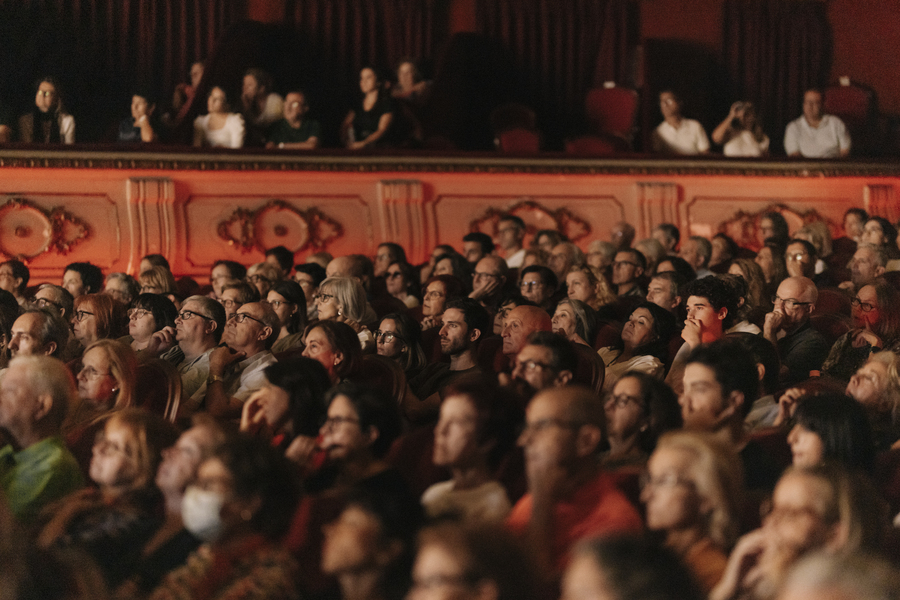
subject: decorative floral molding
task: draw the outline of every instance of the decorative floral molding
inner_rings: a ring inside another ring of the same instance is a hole
[[[823,221],[828,225],[833,237],[839,237],[841,229],[839,225],[821,215],[814,209],[799,212],[781,203],[773,203],[758,211],[750,213],[742,210],[738,211],[729,219],[719,224],[718,231],[729,235],[740,246],[758,251],[761,246],[759,238],[760,222],[764,214],[770,212],[780,213],[787,221],[790,231],[795,231],[806,224],[816,221]]]
[[[521,218],[525,222],[527,235],[533,235],[538,231],[544,229],[555,229],[567,236],[570,241],[575,242],[590,235],[591,227],[589,223],[565,208],[553,210],[545,207],[533,199],[529,198],[523,198],[506,209],[488,208],[482,216],[472,221],[469,225],[470,231],[479,231],[494,237],[498,235],[498,225],[500,217],[505,214],[512,214]]]
[[[245,253],[257,249],[264,252],[268,248],[280,245],[295,253],[307,249],[319,250],[343,235],[343,225],[315,208],[310,208],[304,211],[299,210],[282,200],[272,200],[257,210],[238,208],[225,220],[218,224],[217,231],[220,238]]]
[[[92,235],[88,224],[73,215],[60,206],[48,210],[41,208],[25,198],[16,197],[10,199],[0,207],[0,253],[26,262],[50,250],[64,256],[75,246]]]

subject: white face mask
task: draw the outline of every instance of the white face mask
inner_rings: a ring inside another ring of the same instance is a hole
[[[195,536],[205,542],[214,542],[221,536],[223,525],[220,514],[225,501],[224,494],[211,491],[206,491],[194,486],[188,486],[182,501],[182,517],[185,528]]]

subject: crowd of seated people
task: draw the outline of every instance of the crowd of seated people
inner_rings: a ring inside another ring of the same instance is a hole
[[[629,223],[615,223],[606,240],[576,245],[553,229],[533,232],[513,213],[498,218],[493,237],[482,232],[436,248],[425,264],[411,264],[403,247],[385,240],[373,256],[317,253],[298,265],[292,252],[277,246],[252,266],[222,259],[211,266],[208,282],[175,276],[163,255],[144,256],[137,278],[80,261],[66,266],[57,283],[31,281],[27,266],[15,259],[0,263],[0,429],[3,433],[0,516],[5,591],[13,598],[346,598],[350,600],[422,599],[447,595],[584,599],[601,593],[620,598],[786,599],[797,586],[815,586],[832,571],[871,569],[895,579],[900,573],[900,280],[891,263],[900,253],[893,224],[851,208],[837,240],[822,222],[793,233],[777,211],[761,217],[762,248],[755,256],[722,233],[718,245],[661,223],[643,244]]]
[[[144,143],[173,140],[172,135],[190,114],[202,113],[192,121],[194,147],[257,148],[298,150],[320,148],[324,137],[321,123],[309,114],[316,111],[304,89],[289,88],[283,96],[275,91],[277,85],[271,74],[260,68],[249,68],[243,75],[239,98],[229,98],[229,89],[222,82],[204,80],[204,63],[198,62],[191,66],[190,81],[177,85],[165,115],[155,92],[141,89],[132,92],[130,116],[120,121],[116,139],[122,143]],[[349,109],[336,134],[341,146],[353,150],[367,148],[415,147],[423,145],[422,109],[430,96],[431,82],[424,80],[414,59],[404,58],[389,79],[376,66],[365,65],[359,72],[359,92],[345,99]],[[667,88],[659,93],[659,110],[664,120],[649,134],[649,152],[666,155],[709,155],[713,147],[709,138],[726,157],[765,157],[770,155],[770,132],[764,132],[754,103],[742,99],[733,103],[727,115],[708,136],[700,122],[683,115],[684,104],[676,91]],[[788,157],[835,158],[850,156],[852,142],[846,124],[837,116],[824,113],[824,93],[816,88],[804,92],[801,116],[790,122],[783,133],[783,150]],[[53,77],[45,77],[36,84],[34,107],[16,121],[5,109],[0,110],[0,142],[75,143],[75,118],[66,111],[59,85]],[[196,94],[199,89],[208,90],[205,107]],[[519,257],[515,257],[510,266],[519,269]],[[516,243],[499,237],[499,244]]]

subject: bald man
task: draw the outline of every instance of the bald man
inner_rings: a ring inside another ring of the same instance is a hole
[[[524,348],[530,335],[537,331],[552,331],[551,317],[541,308],[533,306],[518,306],[509,312],[504,322],[501,334],[503,341],[503,353],[512,359]]]
[[[763,333],[764,337],[777,347],[782,364],[781,383],[786,386],[792,385],[809,378],[811,371],[819,371],[830,349],[824,337],[810,325],[810,315],[814,309],[818,294],[816,286],[809,278],[797,276],[784,279],[777,289],[773,311],[766,315]]]

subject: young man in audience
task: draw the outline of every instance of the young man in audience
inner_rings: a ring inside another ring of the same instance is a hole
[[[646,259],[639,251],[632,249],[626,249],[618,252],[613,263],[613,274],[612,283],[617,289],[617,295],[621,297],[644,297],[639,282],[646,268]]]
[[[661,223],[653,229],[651,236],[659,241],[669,255],[676,255],[678,244],[680,240],[680,231],[674,224],[668,223]]]
[[[479,232],[470,232],[463,237],[463,255],[468,263],[473,269],[482,258],[492,255],[495,249],[494,243],[489,235]]]
[[[0,381],[0,426],[6,433],[10,444],[0,449],[0,488],[5,493],[7,506],[20,521],[31,524],[44,506],[81,488],[85,484],[77,461],[65,445],[61,436],[61,428],[69,407],[77,401],[75,384],[64,364],[55,358],[40,356],[21,356],[14,359]]]
[[[72,295],[73,299],[85,294],[90,294],[102,292],[103,287],[103,275],[100,268],[88,262],[76,262],[66,266],[63,276],[63,281],[62,286]]]
[[[519,287],[522,296],[551,315],[555,310],[558,301],[563,296],[557,296],[558,280],[552,270],[547,267],[539,265],[531,265],[521,270]]]
[[[272,125],[268,131],[266,147],[284,149],[314,149],[319,147],[321,135],[321,126],[317,120],[305,118],[309,108],[304,91],[293,91],[286,95],[283,108],[283,118]]]
[[[843,121],[836,116],[825,114],[823,110],[824,102],[822,91],[815,89],[811,89],[804,92],[803,115],[788,124],[785,131],[784,140],[785,151],[789,157],[822,158],[843,158],[849,156],[851,147],[850,135]]]
[[[692,236],[686,240],[678,254],[682,258],[694,269],[697,279],[707,277],[713,274],[708,267],[712,253],[712,246],[710,241],[703,237],[699,236]]]
[[[640,532],[643,523],[636,510],[601,468],[596,455],[603,440],[603,405],[592,391],[580,386],[543,389],[529,403],[526,413],[526,424],[518,443],[524,448],[528,491],[515,505],[507,521],[508,528],[526,539],[546,574],[557,575],[566,567],[573,545],[581,539],[607,534]]]
[[[551,332],[552,328],[552,322],[550,316],[541,308],[533,306],[518,306],[509,312],[504,321],[501,335],[503,339],[502,353],[511,358],[517,356],[525,346],[530,335],[539,331]]]
[[[0,264],[0,288],[13,294],[20,306],[25,304],[27,300],[25,293],[30,276],[29,270],[25,264],[20,261],[15,259],[11,259]]]
[[[503,215],[498,222],[498,244],[502,255],[510,269],[516,269],[521,268],[524,260],[525,252],[523,245],[524,238],[526,230],[525,223],[521,218],[514,215]]]
[[[818,371],[828,354],[830,349],[824,337],[810,325],[810,314],[814,310],[818,295],[818,291],[813,281],[805,277],[787,277],[778,287],[774,301],[774,310],[766,315],[763,331],[763,336],[777,348],[782,365],[781,382],[784,386],[789,386],[808,379],[811,371]]]
[[[209,356],[209,372],[206,382],[205,409],[218,418],[240,418],[243,403],[265,383],[264,368],[278,360],[269,350],[274,343],[280,327],[278,316],[268,304],[256,302],[243,305],[228,318],[222,337],[223,345],[215,348]]]

